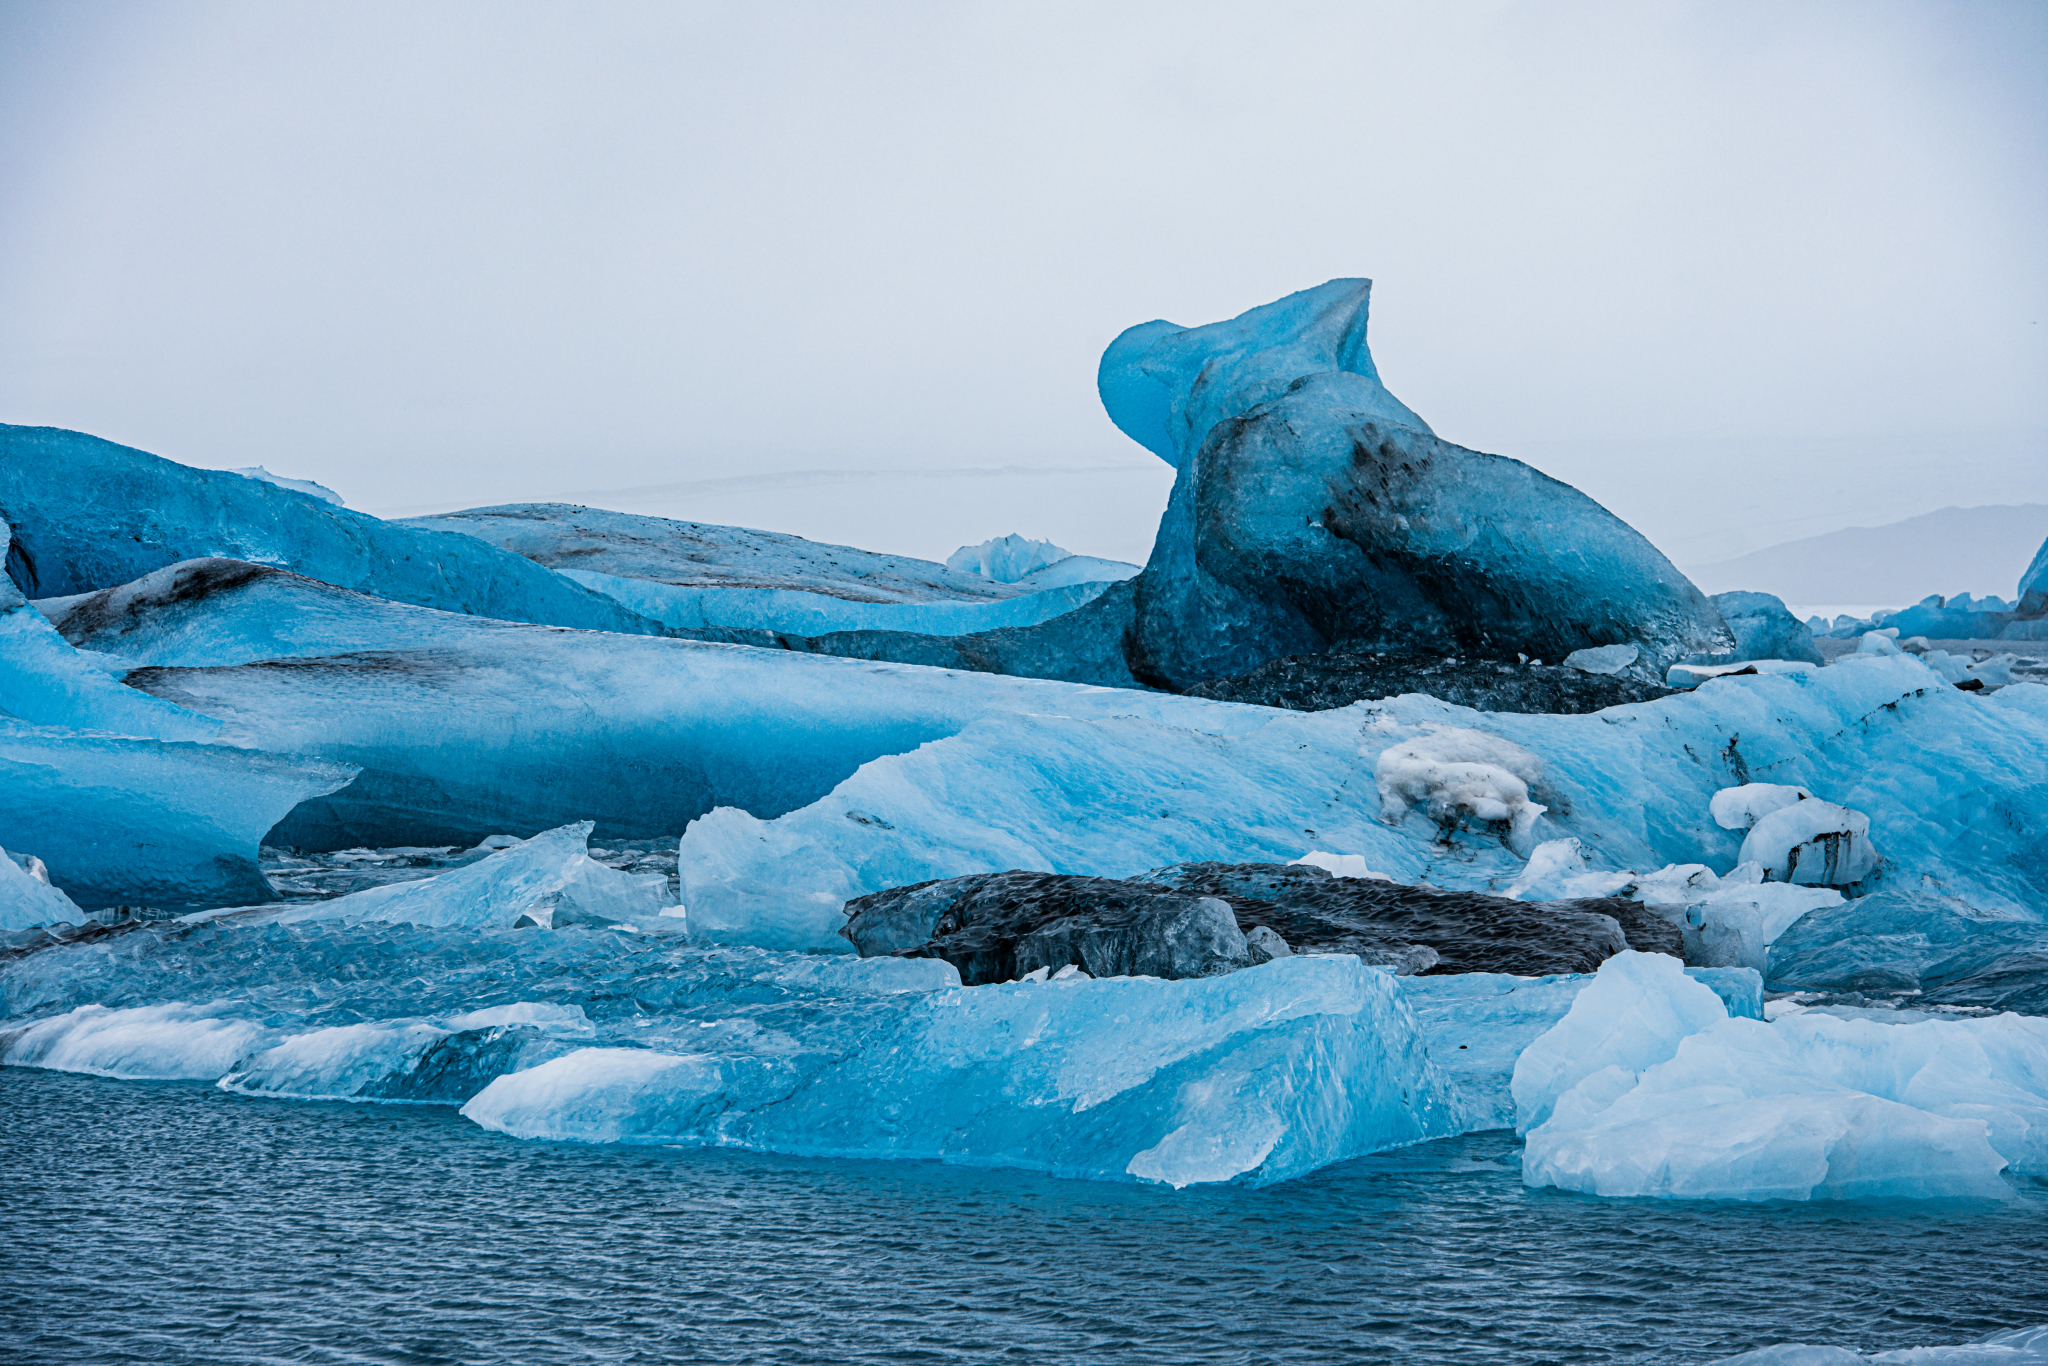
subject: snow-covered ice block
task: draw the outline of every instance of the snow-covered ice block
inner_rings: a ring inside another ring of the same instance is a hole
[[[350,764],[208,744],[160,741],[30,724],[0,716],[0,826],[10,842],[45,859],[52,881],[85,908],[138,903],[167,908],[245,904],[276,899],[257,863],[258,843],[299,802],[343,788],[358,771]]]
[[[1758,863],[1769,880],[1809,885],[1842,886],[1860,882],[1878,867],[1880,856],[1870,837],[1870,819],[1865,813],[1816,799],[1793,802],[1760,816],[1749,829],[1737,858],[1743,863]]]
[[[1582,842],[1574,836],[1544,842],[1536,847],[1524,869],[1504,894],[1511,899],[1537,901],[1614,896],[1637,880],[1632,872],[1598,872],[1590,869],[1584,856]]]
[[[916,1158],[1183,1186],[1219,1181],[1269,1184],[1334,1162],[1448,1132],[1454,1109],[1392,976],[1347,957],[1289,957],[1219,978],[1180,982],[1070,979],[955,990],[922,997],[888,1029],[865,1038],[843,1058],[809,1075],[788,1063],[643,1049],[589,1048],[496,1080],[463,1109],[485,1127],[522,1137],[596,1142],[706,1144],[815,1155]]]
[[[349,923],[378,922],[440,927],[509,928],[524,918],[541,925],[574,920],[626,921],[661,916],[675,905],[662,874],[637,876],[613,870],[591,859],[586,851],[592,823],[586,821],[552,830],[493,853],[478,862],[428,878],[372,888],[329,900],[294,906],[277,914],[284,921],[331,920]]]
[[[1723,829],[1747,831],[1753,828],[1761,818],[1785,807],[1814,798],[1812,793],[1797,785],[1749,783],[1716,791],[1709,805],[1710,814]]]
[[[1365,856],[1358,854],[1344,854],[1315,850],[1299,858],[1289,861],[1291,865],[1302,865],[1322,868],[1335,877],[1390,881],[1386,874],[1373,871],[1368,867]]]
[[[1430,819],[1447,829],[1469,822],[1501,826],[1523,840],[1545,808],[1529,799],[1529,788],[1543,777],[1542,762],[1535,754],[1496,735],[1464,727],[1446,727],[1384,749],[1375,762],[1374,775],[1388,823],[1399,823],[1413,806],[1421,806]]]
[[[1517,1062],[1513,1085],[1524,1148],[1524,1181],[1602,1195],[1713,1199],[1932,1198],[2005,1199],[2011,1194],[2000,1172],[2048,1173],[2048,1020],[2015,1015],[1894,1025],[1809,1012],[1766,1023],[1727,1017],[1718,998],[1684,977],[1675,961],[1626,953],[1608,961],[1555,1028],[1529,1045]]]
[[[653,623],[537,564],[468,536],[392,523],[230,471],[196,469],[77,432],[0,424],[0,506],[13,526],[15,545],[8,569],[29,599],[77,595],[125,583],[180,561],[224,557],[284,567],[332,584],[414,604],[494,618],[624,632],[659,631]]]

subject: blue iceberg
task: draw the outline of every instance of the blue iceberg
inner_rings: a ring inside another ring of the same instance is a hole
[[[309,494],[232,472],[196,469],[77,432],[0,424],[0,506],[15,535],[6,560],[8,577],[31,599],[68,597],[130,582],[180,561],[220,556],[287,568],[328,583],[412,604],[492,618],[628,633],[660,633],[660,626],[542,566],[468,536],[389,523]]]
[[[1516,1063],[1512,1088],[1525,1141],[1524,1181],[1606,1196],[1744,1200],[1889,1199],[2008,1199],[2012,1192],[2000,1173],[2048,1174],[2048,1019],[2017,1016],[1895,1023],[1806,1011],[1765,1022],[1729,1018],[1718,995],[1686,977],[1675,959],[1626,952],[1607,961],[1557,1025],[1526,1048]]]

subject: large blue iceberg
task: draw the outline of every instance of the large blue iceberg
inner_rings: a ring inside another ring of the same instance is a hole
[[[341,587],[463,614],[606,631],[658,633],[661,627],[563,576],[470,536],[389,523],[304,493],[232,472],[195,469],[79,432],[0,424],[0,515],[14,530],[6,561],[7,575],[31,599],[72,596],[123,584],[180,561],[224,557],[283,567]]]

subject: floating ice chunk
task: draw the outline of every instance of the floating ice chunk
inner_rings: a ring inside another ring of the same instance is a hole
[[[1580,840],[1574,836],[1538,844],[1523,871],[1509,887],[1504,895],[1515,900],[1538,901],[1613,896],[1636,880],[1632,872],[1594,872],[1588,867]]]
[[[1388,875],[1370,870],[1364,855],[1356,854],[1343,854],[1321,851],[1312,851],[1302,857],[1291,861],[1289,866],[1305,865],[1322,868],[1336,877],[1392,881]]]
[[[213,1080],[225,1074],[236,1061],[275,1037],[275,1032],[250,1019],[236,1017],[224,1004],[204,1005],[176,1003],[112,1009],[93,1003],[10,1030],[0,1030],[0,1063],[136,1080]]]
[[[339,494],[314,481],[288,478],[271,473],[260,464],[252,467],[237,467],[230,472],[282,488],[302,493],[334,506],[344,506],[344,501]]]
[[[1877,867],[1880,857],[1869,837],[1870,820],[1866,814],[1813,798],[1784,805],[1759,816],[1745,838],[1739,857],[1741,861],[1761,864],[1768,880],[1814,885],[1840,886],[1859,882]]]
[[[806,1075],[790,1062],[619,1048],[586,1049],[496,1080],[462,1110],[484,1127],[521,1137],[627,1143],[710,1144],[806,1154],[930,1159],[1181,1186],[1227,1180],[1265,1185],[1341,1160],[1447,1132],[1454,1107],[1392,976],[1347,957],[1290,957],[1222,977],[1180,982],[1125,979],[978,987],[915,997],[894,1024],[858,1037],[844,1054]]]
[[[945,562],[947,568],[958,572],[974,574],[1002,583],[1016,583],[1035,571],[1072,557],[1073,553],[1047,541],[1035,541],[1013,534],[957,549]]]
[[[2016,1016],[1892,1025],[1806,1012],[1767,1023],[1727,1018],[1717,997],[1711,1004],[1671,964],[1653,965],[1641,954],[1610,959],[1560,1023],[1526,1049],[1516,1066],[1514,1092],[1524,1132],[1524,1181],[1603,1195],[1724,1199],[1905,1198],[2007,1198],[2000,1170],[2048,1171],[2048,1020]]]
[[[1548,1121],[1559,1099],[1595,1073],[1624,1069],[1632,1076],[1674,1055],[1682,1039],[1729,1015],[1719,996],[1710,988],[1688,977],[1680,960],[1664,955],[1625,951],[1603,962],[1592,983],[1576,996],[1563,1019],[1524,1049],[1515,1064],[1511,1086],[1518,1132],[1525,1134]]]
[[[1738,659],[1802,661],[1818,664],[1823,661],[1808,626],[1798,621],[1779,598],[1768,593],[1730,592],[1713,595],[1711,600],[1735,636],[1735,654]]]
[[[80,924],[85,918],[84,913],[65,893],[50,885],[46,870],[41,878],[33,875],[44,867],[40,859],[18,855],[11,856],[0,848],[0,930],[13,930],[53,924]],[[17,858],[26,859],[27,866],[17,862]]]
[[[1017,582],[1019,586],[1039,592],[1073,585],[1092,584],[1107,584],[1135,577],[1143,571],[1141,565],[1089,556],[1073,555],[1032,571]]]
[[[2048,1325],[1996,1333],[1970,1344],[1914,1347],[1867,1354],[1843,1348],[1797,1344],[1778,1344],[1718,1360],[1708,1366],[2048,1366]]]
[[[586,846],[592,823],[582,822],[552,830],[473,863],[427,879],[387,885],[284,911],[278,918],[288,921],[336,920],[348,923],[408,923],[421,926],[510,927],[523,917],[541,923],[559,924],[620,921],[661,915],[673,906],[665,876],[622,874],[588,858]]]
[[[1719,790],[1715,793],[1710,803],[1710,813],[1721,828],[1731,830],[1750,830],[1764,816],[1795,803],[1812,799],[1814,795],[1804,788],[1794,785],[1753,783]]]
[[[1422,805],[1430,818],[1446,830],[1471,821],[1508,826],[1513,839],[1526,839],[1535,821],[1547,808],[1530,800],[1529,788],[1543,779],[1543,763],[1533,752],[1499,737],[1468,728],[1444,727],[1382,751],[1375,763],[1375,775],[1385,820],[1397,824],[1414,805]]]
[[[1759,675],[1781,676],[1807,674],[1820,667],[1807,662],[1764,659],[1709,664],[1695,663],[1674,664],[1666,672],[1665,680],[1666,686],[1682,690],[1690,690],[1716,679],[1731,679]]]
[[[1874,630],[1866,633],[1860,638],[1857,649],[1857,654],[1897,655],[1903,653],[1897,642],[1898,628],[1888,628],[1884,630]]]
[[[1641,653],[1638,647],[1632,644],[1616,644],[1575,650],[1566,656],[1563,664],[1590,674],[1603,675],[1617,674],[1635,665]]]
[[[1977,679],[1984,690],[1993,690],[2011,685],[2014,681],[2013,668],[2019,661],[2014,654],[2007,652],[1969,665],[1965,672],[1965,679]]]

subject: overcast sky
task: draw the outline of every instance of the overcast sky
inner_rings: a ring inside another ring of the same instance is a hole
[[[1609,503],[1686,564],[1953,504],[2048,502],[2048,5],[2037,3],[970,5],[0,4],[0,420],[79,428],[200,466],[253,465],[324,482],[373,512],[637,489],[612,503],[929,555],[1006,530],[1063,538],[1085,552],[1143,558],[1167,490],[1166,468],[1109,426],[1092,388],[1100,348],[1134,321],[1208,322],[1339,274],[1374,278],[1372,348],[1387,384],[1450,441],[1527,459]]]

